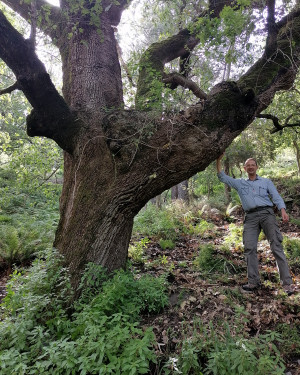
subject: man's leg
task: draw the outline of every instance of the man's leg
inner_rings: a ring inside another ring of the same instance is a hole
[[[280,276],[281,282],[282,280],[283,285],[288,285],[292,284],[292,280],[289,269],[286,257],[283,250],[282,241],[282,236],[274,213],[272,209],[268,209],[267,212],[262,213],[261,225],[266,236],[270,244],[270,247],[275,258],[279,269]]]
[[[243,240],[245,257],[247,264],[248,283],[252,285],[256,286],[260,284],[260,279],[258,267],[257,248],[258,239],[261,228],[260,229],[259,219],[257,213],[253,211],[253,213],[246,214],[244,222]]]

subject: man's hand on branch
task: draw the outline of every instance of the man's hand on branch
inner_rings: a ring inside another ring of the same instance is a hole
[[[224,152],[217,158],[216,163],[217,172],[220,173],[222,170],[221,164],[221,160],[224,156],[225,152]]]

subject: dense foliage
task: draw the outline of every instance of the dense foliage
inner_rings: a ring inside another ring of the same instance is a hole
[[[95,373],[110,374],[142,374],[148,372],[150,362],[156,362],[153,350],[154,337],[150,327],[144,331],[137,326],[140,312],[157,313],[166,306],[165,280],[161,278],[144,277],[136,281],[132,273],[120,271],[108,280],[102,268],[91,266],[84,276],[82,287],[82,297],[72,306],[72,290],[69,282],[67,269],[63,268],[58,253],[52,250],[41,254],[26,273],[15,271],[7,287],[8,291],[3,304],[2,316],[3,320],[0,324],[1,342],[0,360],[1,374],[91,374]],[[100,290],[96,283],[102,279]]]

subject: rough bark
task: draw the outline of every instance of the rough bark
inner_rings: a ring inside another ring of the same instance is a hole
[[[277,91],[291,86],[297,71],[300,41],[300,16],[297,10],[276,25],[276,43],[274,43],[274,33],[265,53],[247,73],[237,82],[223,82],[217,85],[204,97],[202,102],[185,112],[162,118],[158,111],[141,112],[151,100],[160,100],[151,92],[153,79],[160,80],[163,76],[164,65],[175,58],[183,56],[198,43],[197,38],[185,30],[165,41],[152,45],[142,59],[137,99],[137,110],[123,110],[121,73],[112,25],[116,25],[127,2],[122,0],[119,5],[108,7],[111,2],[102,2],[103,10],[99,15],[99,22],[91,22],[90,1],[83,2],[83,8],[72,8],[69,1],[61,0],[61,8],[51,8],[50,19],[44,18],[42,28],[47,31],[57,16],[60,26],[50,33],[61,52],[63,64],[63,97],[59,95],[44,67],[26,41],[0,13],[0,56],[15,73],[18,85],[33,106],[33,111],[27,121],[29,135],[45,136],[55,140],[65,150],[64,182],[60,205],[61,216],[54,244],[65,257],[70,268],[74,287],[78,285],[81,274],[88,262],[95,262],[111,270],[124,266],[127,258],[127,251],[134,216],[152,198],[203,170],[225,150],[230,144],[272,100]],[[4,1],[28,20],[29,12],[26,2]],[[210,6],[216,5],[214,16],[218,14],[224,1],[211,1]],[[74,29],[74,19],[79,20]]]

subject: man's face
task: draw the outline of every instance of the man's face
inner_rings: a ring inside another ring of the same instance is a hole
[[[244,170],[247,172],[248,176],[256,176],[256,172],[258,168],[257,164],[256,164],[255,160],[251,159],[248,159],[245,164],[244,166]]]

